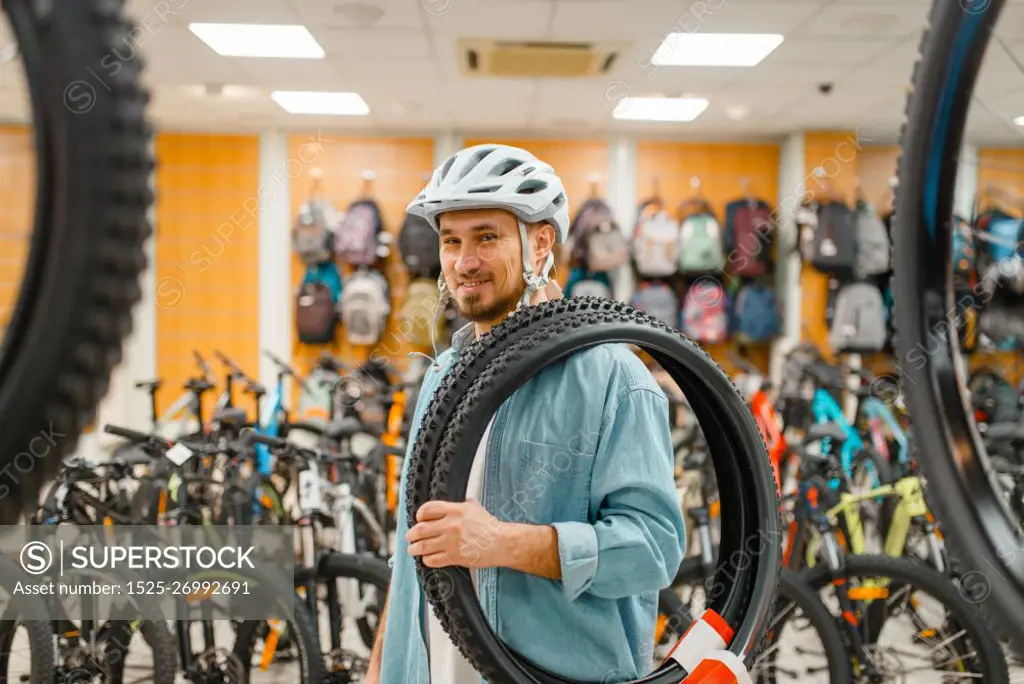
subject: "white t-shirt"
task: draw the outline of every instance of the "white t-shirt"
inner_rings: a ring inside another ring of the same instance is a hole
[[[481,676],[465,658],[442,627],[434,612],[432,607],[427,605],[430,672],[430,684],[480,684]],[[486,458],[486,447],[494,420],[493,416],[482,437],[472,465],[467,485],[466,498],[482,501],[483,477]],[[470,575],[473,586],[477,586],[476,570],[471,570]]]

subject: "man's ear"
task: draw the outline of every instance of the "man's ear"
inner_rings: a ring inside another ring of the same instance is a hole
[[[542,264],[547,258],[547,256],[553,252],[555,243],[556,236],[554,227],[547,223],[541,223],[536,226],[534,233],[534,244],[536,255]]]

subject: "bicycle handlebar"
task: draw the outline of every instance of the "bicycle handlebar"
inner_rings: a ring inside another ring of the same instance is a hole
[[[104,426],[104,432],[128,439],[134,442],[144,442],[156,439],[162,439],[157,436],[114,425],[108,424]]]
[[[268,350],[263,350],[263,354],[284,373],[292,377],[301,387],[307,394],[312,394],[312,390],[307,383],[307,379],[303,376],[293,367],[282,360],[277,356]]]

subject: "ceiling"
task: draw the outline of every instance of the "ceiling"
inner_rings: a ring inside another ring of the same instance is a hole
[[[857,129],[866,139],[893,143],[902,120],[907,88],[930,0],[361,0],[128,0],[129,9],[143,29],[137,42],[147,61],[153,118],[162,128],[236,130],[329,128],[356,131],[424,133],[440,132],[591,136],[628,131],[647,136],[714,139],[774,138],[799,129]],[[455,42],[459,37],[622,42],[623,50],[610,75],[584,79],[516,79],[470,78],[460,75]],[[192,22],[297,23],[305,25],[327,53],[323,60],[221,58],[189,31],[187,24]],[[786,41],[754,68],[651,67],[649,58],[668,31],[782,33]],[[969,139],[980,143],[1023,144],[1024,129],[1011,122],[1024,114],[1024,73],[1001,47],[992,45],[976,94],[981,103],[973,108]],[[653,94],[702,96],[711,104],[696,121],[684,124],[617,121],[610,116],[618,96],[636,97]],[[268,96],[274,89],[356,91],[372,109],[367,117],[295,116],[282,111]],[[13,120],[25,115],[17,62],[0,67],[0,117]],[[1024,61],[1024,0],[1010,0],[998,32],[1019,61]],[[245,87],[216,97],[203,92],[205,83]],[[746,117],[735,121],[728,112],[737,107],[747,110]],[[819,93],[821,83],[834,84],[830,95]]]

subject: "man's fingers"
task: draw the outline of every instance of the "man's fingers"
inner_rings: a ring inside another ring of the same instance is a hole
[[[434,568],[441,568],[455,565],[448,553],[444,552],[439,553],[434,553],[423,557],[423,562],[427,567]]]
[[[418,522],[440,519],[453,510],[460,504],[442,501],[428,501],[421,506],[417,511],[416,518]]]
[[[418,556],[429,555],[442,552],[441,545],[437,539],[424,539],[411,544],[408,549],[409,554],[413,556]]]
[[[406,541],[411,543],[439,536],[442,532],[441,525],[436,522],[428,522],[424,523],[417,523],[407,531],[406,537]]]

